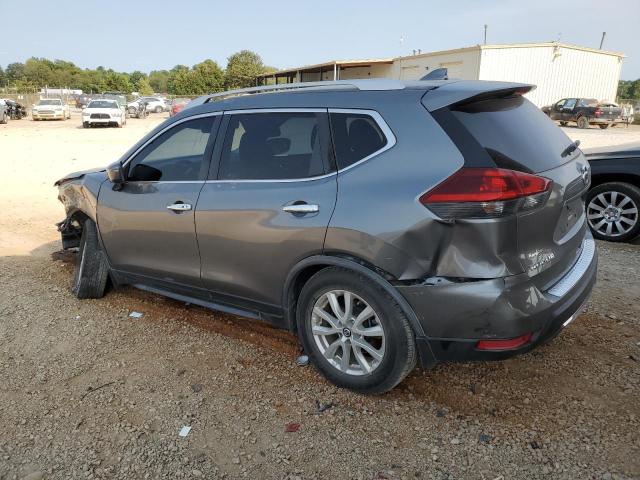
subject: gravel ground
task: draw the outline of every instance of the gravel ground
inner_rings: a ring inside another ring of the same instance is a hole
[[[24,120],[0,127],[0,144],[6,171],[0,183],[0,199],[6,210],[0,221],[0,385],[0,479],[272,478],[457,479],[565,478],[572,479],[640,478],[640,318],[639,245],[598,243],[600,259],[599,281],[587,310],[552,343],[522,357],[503,362],[442,365],[431,371],[417,370],[395,390],[382,396],[364,397],[332,387],[310,367],[295,367],[298,346],[294,337],[258,322],[213,312],[132,289],[116,291],[99,300],[78,301],[70,292],[74,254],[61,253],[53,223],[63,216],[51,183],[63,173],[109,162],[160,120],[158,115],[146,120],[131,119],[124,129],[79,129],[76,115],[72,122],[38,123]],[[614,134],[623,143],[640,139],[640,129],[567,130],[593,146]],[[185,438],[178,436],[183,425],[193,428]],[[144,313],[141,318],[128,317],[131,311]]]

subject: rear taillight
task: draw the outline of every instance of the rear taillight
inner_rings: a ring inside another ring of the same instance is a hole
[[[601,113],[601,111],[600,107],[597,107],[595,110],[594,114],[596,118],[600,117]]]
[[[552,182],[546,178],[512,170],[493,168],[462,168],[443,182],[420,197],[420,202],[441,218],[450,220],[468,218],[496,218],[534,209],[544,205],[547,199]]]

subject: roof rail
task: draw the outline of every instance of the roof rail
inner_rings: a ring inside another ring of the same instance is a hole
[[[189,107],[200,105],[208,102],[224,100],[230,98],[241,96],[265,93],[273,93],[286,91],[307,90],[360,90],[364,91],[379,90],[397,90],[406,88],[404,83],[396,80],[382,79],[368,79],[364,80],[325,81],[311,82],[305,82],[282,84],[259,86],[233,90],[206,95],[196,98],[189,103]]]

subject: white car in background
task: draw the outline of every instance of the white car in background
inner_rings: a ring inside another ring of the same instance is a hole
[[[84,128],[88,128],[94,125],[102,125],[122,127],[126,124],[126,117],[124,108],[116,100],[110,99],[93,99],[88,103],[87,107],[82,110],[82,123]]]
[[[69,106],[60,99],[41,99],[38,103],[32,106],[32,120],[56,119],[63,120],[70,119],[71,117]]]
[[[169,107],[163,98],[157,97],[144,96],[137,99],[136,101],[144,101],[147,105],[147,111],[151,112],[160,113],[164,111],[168,111]],[[132,105],[137,102],[132,102],[127,105]]]

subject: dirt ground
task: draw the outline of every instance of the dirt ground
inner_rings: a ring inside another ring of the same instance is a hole
[[[503,362],[442,365],[431,371],[416,370],[396,390],[382,396],[366,397],[333,388],[310,367],[295,367],[298,348],[295,337],[260,323],[210,311],[132,289],[116,291],[99,300],[79,301],[69,292],[75,255],[61,252],[54,223],[64,217],[52,182],[67,172],[109,164],[167,114],[153,115],[147,120],[130,119],[123,129],[81,129],[77,112],[70,122],[14,121],[0,127],[0,204],[4,207],[0,227],[0,479],[280,478],[297,479],[353,478],[372,479],[410,478],[503,480],[516,478],[583,479],[640,478],[640,244],[598,244],[600,260],[598,284],[587,310],[552,343],[522,357]],[[581,138],[583,147],[640,141],[640,127],[599,130],[564,129],[573,138]],[[185,438],[178,434],[183,425],[193,428]],[[140,319],[127,316],[131,311],[144,313]],[[285,431],[293,424],[299,424],[297,431]]]

